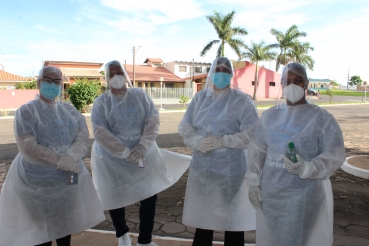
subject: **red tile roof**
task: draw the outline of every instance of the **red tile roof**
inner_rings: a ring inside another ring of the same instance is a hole
[[[163,67],[158,67],[146,65],[135,65],[135,81],[160,82],[160,77],[164,78],[163,79],[163,82],[174,82],[185,83],[185,80],[182,79]],[[125,68],[131,80],[133,80],[133,65],[131,64],[126,64]]]
[[[196,79],[204,78],[207,78],[208,74],[199,74],[201,75],[197,75],[193,77],[194,81]],[[185,80],[190,79],[192,79],[192,76],[184,78]]]
[[[90,65],[97,66],[101,67],[103,64],[103,63],[87,62],[83,62],[67,61],[45,61],[44,64],[44,66],[48,66],[50,64],[62,64],[66,65],[64,64],[73,65]]]
[[[6,72],[2,70],[0,70],[0,81],[23,81],[27,80],[26,78],[13,74]]]
[[[146,63],[150,61],[153,63],[165,63],[159,58],[148,58],[143,62]]]

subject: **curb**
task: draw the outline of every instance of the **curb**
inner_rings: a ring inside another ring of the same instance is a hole
[[[369,179],[369,170],[367,170],[350,165],[347,161],[349,159],[355,157],[366,156],[368,155],[360,155],[356,156],[350,156],[346,158],[346,160],[341,167],[341,169],[347,173],[348,173],[357,177],[363,178],[365,179]]]
[[[192,239],[188,239],[173,237],[167,237],[157,236],[153,235],[152,237],[156,239],[172,241],[181,241],[190,242],[194,241]],[[105,234],[114,234],[115,236],[115,231],[98,230],[94,229],[89,229],[85,231]],[[222,245],[225,243],[223,242],[217,241],[213,241],[213,244]],[[255,246],[255,244],[249,244],[245,243],[244,246]],[[129,233],[130,235],[134,235],[134,236],[138,237],[138,233]]]

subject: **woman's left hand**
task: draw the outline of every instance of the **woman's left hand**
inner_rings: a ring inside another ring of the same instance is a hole
[[[204,147],[205,145],[208,150],[209,151],[220,148],[223,148],[225,145],[225,141],[223,137],[217,136],[210,136],[206,138],[203,141]]]
[[[303,159],[298,154],[296,155],[298,162],[294,163],[290,160],[284,155],[281,155],[282,159],[283,157],[285,167],[287,171],[293,174],[297,174],[301,176],[303,174],[305,167],[305,163]]]

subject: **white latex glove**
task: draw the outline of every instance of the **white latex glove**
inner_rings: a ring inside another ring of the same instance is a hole
[[[145,158],[146,150],[144,146],[140,144],[137,145],[137,146],[133,148],[130,154],[127,159],[127,162],[130,164],[134,164],[141,160]]]
[[[249,199],[251,203],[255,208],[256,209],[260,208],[261,206],[262,197],[261,194],[260,186],[250,186],[249,189],[249,194],[248,192]]]
[[[298,161],[297,163],[294,163],[288,159],[285,155],[281,155],[282,159],[283,157],[285,167],[287,171],[293,174],[297,174],[301,176],[303,174],[305,167],[304,161],[297,153],[296,157]]]
[[[206,150],[207,148],[207,151],[213,150],[224,147],[225,145],[225,141],[223,137],[217,136],[210,136],[206,138],[205,138],[203,142],[203,145]]]
[[[201,153],[205,153],[211,149],[206,148],[206,146],[204,146],[203,141],[204,143],[204,138],[202,137],[197,137],[196,139],[195,137],[194,144],[194,149],[192,150],[203,152]]]
[[[81,171],[81,170],[78,164],[71,155],[67,154],[66,155],[62,155],[58,162],[57,163],[57,167],[62,170],[65,171],[71,171],[76,173],[80,173]]]

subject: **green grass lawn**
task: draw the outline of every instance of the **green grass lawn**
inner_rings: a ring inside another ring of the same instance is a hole
[[[334,95],[341,96],[354,96],[361,97],[365,94],[364,93],[363,91],[358,91],[342,90],[333,90],[334,94],[332,95],[336,96]],[[322,96],[323,95],[327,95],[326,90],[320,90]],[[369,96],[369,91],[367,91],[367,96]]]

